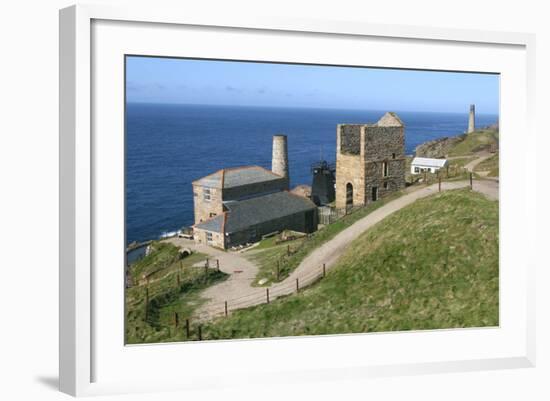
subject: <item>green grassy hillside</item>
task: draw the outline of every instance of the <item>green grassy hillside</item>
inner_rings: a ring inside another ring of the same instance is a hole
[[[292,295],[268,304],[241,310],[203,326],[203,339],[221,339],[324,334],[489,326],[498,325],[498,202],[490,201],[480,194],[466,190],[445,192],[420,200],[390,216],[354,241],[349,249],[322,281],[296,295]]]
[[[154,242],[152,253],[132,266],[131,273],[136,284],[130,288],[126,289],[125,303],[126,307],[126,343],[130,344],[169,341],[175,341],[183,338],[184,334],[181,327],[184,319],[190,317],[197,308],[206,301],[200,297],[200,291],[216,283],[226,279],[227,275],[214,269],[209,269],[205,271],[204,267],[197,267],[192,265],[205,259],[206,255],[196,252],[180,261],[178,254],[178,248],[172,244],[159,242]],[[176,331],[174,323],[174,313],[178,313],[181,323]],[[149,276],[149,284],[143,281],[143,275]]]
[[[397,198],[402,196],[402,192],[395,192],[383,198],[378,201],[357,209],[351,213],[313,233],[309,236],[290,241],[277,245],[274,237],[263,240],[260,245],[254,248],[248,253],[243,254],[259,266],[259,272],[253,285],[257,285],[258,281],[263,279],[266,280],[264,285],[269,285],[275,282],[284,280],[301,262],[306,257],[314,250],[334,237],[343,230],[380,207]],[[277,268],[279,268],[279,280],[277,280]]]
[[[499,175],[499,155],[498,153],[480,163],[475,167],[475,171],[478,172],[488,172],[487,176],[494,177]]]
[[[470,155],[477,152],[490,150],[498,141],[499,134],[497,130],[488,129],[486,130],[481,130],[465,135],[463,140],[452,146],[448,153],[449,156],[457,156]]]

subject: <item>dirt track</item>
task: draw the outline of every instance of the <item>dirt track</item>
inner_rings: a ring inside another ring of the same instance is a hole
[[[354,239],[389,215],[411,204],[416,200],[438,193],[438,184],[433,184],[410,192],[397,199],[390,202],[369,214],[341,232],[308,255],[292,273],[284,281],[269,286],[270,301],[280,296],[290,294],[296,291],[296,279],[305,284],[321,274],[323,262],[327,270],[332,267]],[[205,246],[192,246],[194,249],[220,259],[220,270],[232,275],[229,279],[205,290],[201,295],[209,300],[196,312],[204,318],[214,315],[223,313],[227,300],[229,311],[248,307],[267,302],[266,287],[252,287],[251,284],[257,274],[258,268],[239,253],[221,251]],[[499,200],[499,183],[494,181],[476,180],[473,184],[473,189],[485,195],[490,199]],[[469,181],[442,182],[442,190],[447,190],[463,188],[469,186]],[[190,246],[190,240],[172,239],[171,242],[179,246]]]

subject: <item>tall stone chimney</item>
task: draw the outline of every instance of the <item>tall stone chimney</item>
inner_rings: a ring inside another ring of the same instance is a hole
[[[286,186],[288,190],[289,184],[289,171],[288,162],[287,139],[287,135],[273,135],[272,156],[272,172],[276,174],[286,178],[287,184]]]
[[[473,104],[471,105],[470,106],[469,118],[468,131],[466,132],[471,133],[475,131],[475,105]]]

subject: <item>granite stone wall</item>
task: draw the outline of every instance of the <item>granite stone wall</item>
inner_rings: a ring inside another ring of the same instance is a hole
[[[195,224],[199,223],[208,219],[214,215],[218,215],[223,212],[222,195],[222,191],[217,188],[210,188],[197,185],[193,185],[194,213]],[[210,194],[210,200],[206,199],[208,190]]]
[[[361,146],[361,130],[362,126],[355,124],[347,124],[341,125],[340,142],[340,150],[342,154],[358,155],[360,154]]]
[[[208,231],[196,228],[195,228],[193,233],[194,237],[195,244],[202,244],[211,246],[216,247],[221,249],[225,249],[224,237],[222,233],[211,232],[212,238],[209,242],[207,237]]]
[[[336,170],[336,181],[335,196],[336,208],[346,208],[347,189],[346,188],[348,183],[352,185],[353,191],[353,204],[357,205],[365,203],[365,176],[364,161],[358,154],[357,156],[344,154],[339,154],[337,157]]]
[[[366,125],[339,125],[337,135],[336,208],[346,208],[347,184],[351,183],[353,187],[353,206],[364,205],[373,201],[373,189],[376,190],[377,200],[392,192],[405,188],[405,172],[406,166],[404,150],[404,126],[381,126],[364,124]],[[357,142],[359,146],[359,153],[355,153]],[[383,164],[387,165],[385,170]]]
[[[398,156],[404,156],[404,127],[389,127],[367,126],[365,129],[365,140],[364,145],[365,159],[369,161],[379,161],[392,158],[394,153],[396,157]]]

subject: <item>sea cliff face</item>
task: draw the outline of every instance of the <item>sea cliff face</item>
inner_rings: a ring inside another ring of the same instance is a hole
[[[446,157],[450,150],[457,144],[461,142],[466,138],[466,134],[450,137],[445,137],[430,141],[424,143],[417,146],[415,150],[415,155],[421,157],[437,158],[441,158]]]

